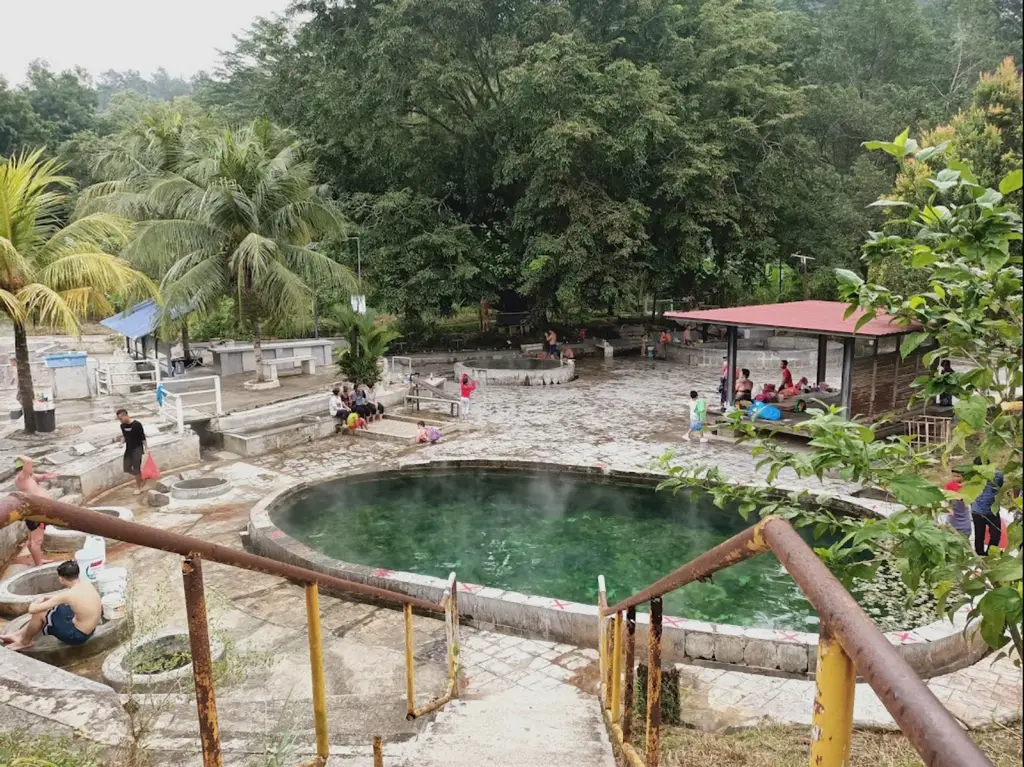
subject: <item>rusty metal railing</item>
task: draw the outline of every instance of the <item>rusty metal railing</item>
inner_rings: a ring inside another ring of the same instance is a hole
[[[320,573],[193,537],[157,529],[46,498],[14,493],[0,500],[0,528],[18,521],[37,521],[180,555],[182,559],[182,573],[204,767],[222,767],[222,762],[203,578],[203,562],[214,562],[256,572],[266,573],[302,583],[305,589],[317,756],[302,767],[324,767],[330,755],[319,599],[319,587],[403,605],[406,644],[407,718],[412,719],[438,708],[459,695],[460,650],[457,584],[455,573],[451,573],[441,600],[436,603],[388,590]],[[413,609],[444,614],[448,656],[448,684],[442,694],[421,707],[415,707],[412,617]],[[374,764],[382,764],[382,749],[379,738],[374,738]]]
[[[660,762],[660,727],[662,596],[695,581],[704,581],[718,571],[767,551],[773,552],[819,614],[820,624],[810,754],[810,767],[846,767],[849,763],[856,673],[869,684],[928,767],[993,767],[988,759],[900,655],[787,520],[771,516],[698,557],[643,590],[609,607],[604,577],[598,577],[598,636],[602,707],[609,730],[626,763],[632,767],[657,767]],[[645,744],[642,752],[634,746],[633,701],[636,607],[650,603]]]

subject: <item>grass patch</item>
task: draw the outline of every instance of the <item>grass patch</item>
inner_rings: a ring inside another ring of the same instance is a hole
[[[104,767],[109,764],[103,757],[102,752],[95,746],[70,739],[41,736],[33,736],[18,732],[0,732],[0,767]]]
[[[806,767],[810,745],[809,728],[768,726],[730,734],[710,733],[679,727],[664,728],[662,732],[662,766],[670,767]],[[923,763],[909,742],[899,733],[854,732],[851,764],[875,767],[923,767]],[[1020,725],[971,732],[971,737],[997,767],[1020,767],[1022,738]]]

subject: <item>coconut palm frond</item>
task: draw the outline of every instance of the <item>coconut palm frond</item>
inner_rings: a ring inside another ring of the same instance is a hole
[[[291,269],[304,277],[309,284],[321,287],[332,287],[354,292],[357,287],[356,278],[351,269],[345,265],[335,261],[325,254],[308,248],[289,245],[280,246],[283,262]]]
[[[41,283],[32,283],[19,290],[16,296],[24,306],[28,317],[37,324],[62,330],[65,334],[74,335],[78,333],[80,325],[79,317],[68,304],[59,292]]]
[[[0,312],[5,313],[12,321],[24,323],[27,319],[25,309],[19,298],[7,290],[0,289]]]
[[[96,249],[100,245],[114,249],[124,246],[129,240],[131,229],[131,223],[125,219],[106,213],[94,213],[69,223],[67,226],[53,232],[48,240],[38,250],[37,259],[42,263],[48,263],[67,255]]]
[[[93,287],[80,287],[62,291],[58,294],[76,317],[106,317],[115,314],[116,310],[105,293]]]

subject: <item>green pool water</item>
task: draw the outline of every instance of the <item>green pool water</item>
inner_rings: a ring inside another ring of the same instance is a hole
[[[291,497],[272,516],[277,525],[291,536],[332,557],[348,562],[445,578],[454,569],[460,581],[596,605],[597,575],[604,573],[611,603],[634,592],[749,526],[734,509],[718,509],[707,495],[657,492],[651,487],[614,484],[567,474],[500,473],[467,469],[440,472],[372,475],[366,480],[345,479],[309,488]],[[712,583],[693,583],[665,597],[665,613],[705,621],[816,632],[819,619],[772,553],[767,553],[718,573]]]

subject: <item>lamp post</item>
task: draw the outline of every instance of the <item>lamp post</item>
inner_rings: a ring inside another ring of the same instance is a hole
[[[816,260],[812,257],[797,253],[791,256],[792,258],[801,260],[802,266],[803,298],[803,299],[808,301],[809,295],[809,291],[807,275],[807,262]]]
[[[354,240],[356,244],[357,256],[357,287],[359,293],[351,297],[351,303],[353,311],[362,314],[366,312],[365,297],[362,293],[361,278],[361,244],[359,236],[346,236],[343,241]]]

